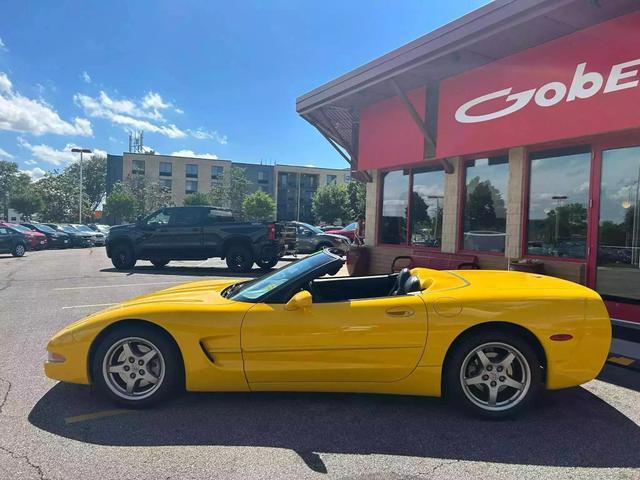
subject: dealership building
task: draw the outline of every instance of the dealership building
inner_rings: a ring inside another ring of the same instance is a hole
[[[640,2],[629,0],[497,0],[297,98],[297,110],[349,161],[353,177],[367,183],[366,241],[369,273],[389,272],[395,257],[406,256],[437,263],[437,259],[475,258],[481,269],[505,269],[514,264],[531,266],[546,273],[585,284],[602,294],[614,323],[640,324]]]

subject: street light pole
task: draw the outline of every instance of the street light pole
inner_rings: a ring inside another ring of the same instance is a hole
[[[91,149],[77,148],[72,148],[70,152],[76,153],[80,153],[80,177],[79,182],[80,180],[79,207],[79,223],[82,224],[82,213],[83,191],[83,153],[92,153]]]
[[[559,208],[562,200],[566,200],[568,197],[565,195],[556,195],[551,198],[556,201],[555,218],[555,240],[556,244],[558,243],[559,229]]]

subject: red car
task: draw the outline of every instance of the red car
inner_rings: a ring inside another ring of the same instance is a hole
[[[39,232],[34,231],[22,225],[5,222],[0,222],[0,226],[4,226],[9,228],[23,235],[27,243],[27,247],[31,250],[37,250],[44,249],[48,247],[48,241],[47,236]]]
[[[355,234],[357,227],[357,222],[354,222],[340,229],[330,230],[324,233],[340,235],[347,237],[351,242],[355,242]]]

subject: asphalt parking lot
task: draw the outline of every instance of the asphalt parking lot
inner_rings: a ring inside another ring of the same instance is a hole
[[[102,248],[31,252],[21,258],[0,255],[0,479],[124,478],[131,479],[232,479],[333,478],[350,479],[547,478],[640,479],[640,371],[608,363],[599,378],[580,388],[546,393],[532,410],[518,419],[494,422],[468,417],[438,399],[376,395],[317,394],[187,394],[147,411],[119,410],[94,395],[89,387],[59,384],[43,376],[46,340],[63,325],[118,301],[183,282],[229,275],[222,261],[174,262],[160,270],[142,261],[133,272],[119,272],[113,269]]]

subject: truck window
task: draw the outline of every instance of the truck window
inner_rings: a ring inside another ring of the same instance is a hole
[[[186,208],[174,210],[171,220],[170,224],[173,226],[188,226],[199,225],[199,221],[201,216],[202,211],[199,209]]]
[[[170,217],[169,211],[165,210],[161,210],[147,219],[147,225],[168,225]]]
[[[207,213],[205,220],[205,225],[212,225],[216,223],[225,222],[233,222],[234,218],[231,212],[223,211],[219,210],[209,209]]]

